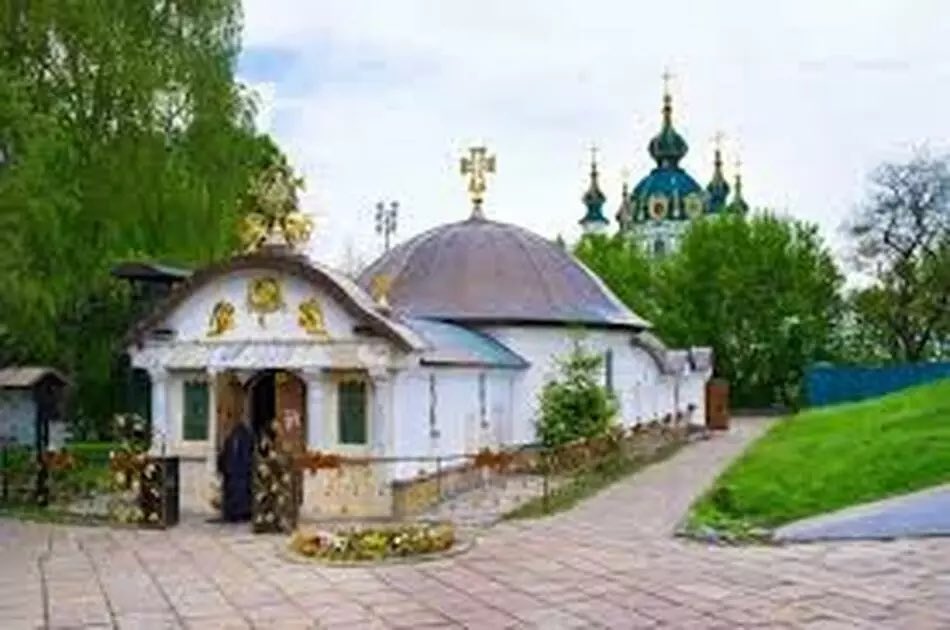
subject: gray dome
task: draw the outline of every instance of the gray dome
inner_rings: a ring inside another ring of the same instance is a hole
[[[359,277],[359,284],[369,289],[375,276],[387,276],[392,282],[388,300],[396,313],[407,316],[476,323],[551,323],[641,329],[650,325],[623,305],[601,281],[582,264],[556,244],[520,227],[476,218],[432,228],[398,246],[375,261]]]

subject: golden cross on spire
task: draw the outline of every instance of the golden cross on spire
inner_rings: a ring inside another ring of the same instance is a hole
[[[487,187],[486,174],[495,174],[496,166],[496,159],[494,155],[488,155],[486,147],[482,146],[469,148],[469,157],[461,157],[460,168],[462,176],[469,176],[468,189],[473,205],[472,218],[483,218],[482,205]]]

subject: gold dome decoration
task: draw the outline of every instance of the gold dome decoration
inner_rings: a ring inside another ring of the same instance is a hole
[[[390,309],[389,296],[392,285],[392,278],[386,274],[380,274],[373,277],[371,283],[371,294],[374,300],[381,309]]]
[[[255,251],[264,246],[285,246],[293,249],[305,243],[310,237],[313,226],[312,219],[302,213],[298,206],[298,192],[303,189],[303,180],[295,176],[287,161],[283,159],[264,170],[252,183],[244,198],[239,236],[244,250],[248,252]]]
[[[664,195],[651,195],[647,201],[649,214],[653,219],[658,221],[664,219],[667,215],[669,207],[669,201]]]
[[[283,308],[284,304],[281,285],[276,278],[269,277],[251,279],[248,288],[248,303],[250,310],[258,315],[258,322],[263,328],[265,315],[275,312]]]
[[[685,208],[687,213],[690,217],[695,218],[701,215],[703,211],[703,205],[701,196],[697,193],[693,192],[688,194],[685,198]]]
[[[298,311],[298,324],[309,334],[314,336],[320,340],[327,340],[329,337],[326,327],[324,315],[321,306],[316,298],[311,298],[299,304]]]
[[[224,301],[219,301],[213,307],[209,322],[209,329],[207,333],[208,337],[216,337],[234,328],[235,324],[235,308],[230,302]]]
[[[283,217],[282,226],[284,237],[289,245],[294,248],[308,241],[310,237],[313,227],[313,222],[311,218],[299,212],[294,212]]]

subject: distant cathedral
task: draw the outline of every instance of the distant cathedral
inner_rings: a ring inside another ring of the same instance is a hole
[[[707,215],[748,212],[748,205],[742,195],[742,181],[737,168],[732,189],[723,175],[721,150],[717,143],[714,155],[714,170],[710,181],[704,190],[691,175],[679,165],[688,151],[688,144],[674,128],[672,120],[672,99],[668,87],[664,89],[661,130],[649,142],[648,151],[656,163],[655,167],[630,190],[627,181],[623,183],[620,206],[616,218],[620,232],[638,240],[646,252],[657,257],[676,249],[689,221]],[[599,187],[596,158],[592,158],[589,187],[582,197],[586,212],[579,222],[585,234],[607,233],[609,222],[602,211],[607,198]]]

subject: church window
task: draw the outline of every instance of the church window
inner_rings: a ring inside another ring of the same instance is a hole
[[[203,382],[189,381],[184,384],[183,395],[183,439],[187,441],[199,441],[208,439],[209,409],[209,392],[207,384]]]
[[[657,256],[663,256],[666,252],[666,246],[665,241],[661,238],[657,238],[654,242],[654,254]]]
[[[613,393],[614,389],[613,360],[613,353],[612,349],[608,349],[605,353],[604,361],[605,375],[605,387],[609,392]]]
[[[362,381],[344,381],[338,385],[338,421],[339,441],[343,444],[367,444],[367,425],[366,402],[367,396],[366,383]]]

